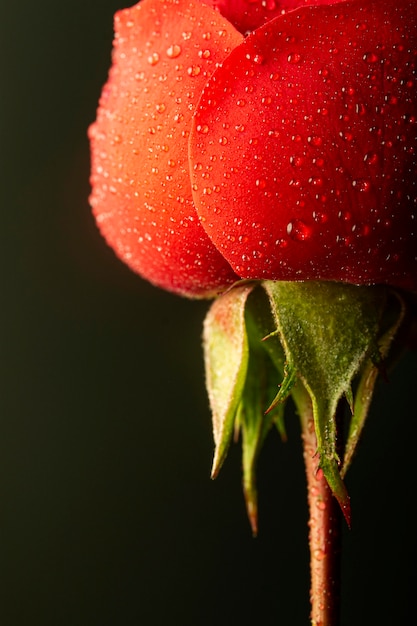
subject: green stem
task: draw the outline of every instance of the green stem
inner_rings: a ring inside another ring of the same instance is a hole
[[[317,471],[318,460],[316,454],[317,444],[314,424],[312,406],[305,405],[301,413],[302,436],[307,483],[309,512],[309,539],[311,583],[310,591],[311,611],[311,626],[337,626],[340,622],[340,549],[341,527],[341,513],[339,505],[330,488],[321,469]]]

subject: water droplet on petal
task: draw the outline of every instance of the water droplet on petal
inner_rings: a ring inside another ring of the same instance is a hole
[[[291,156],[289,160],[290,160],[290,164],[295,167],[298,167],[302,165],[303,161],[303,157],[298,155],[294,156]]]
[[[288,63],[292,64],[296,64],[300,63],[302,56],[301,58],[301,54],[297,53],[290,53],[287,57],[287,59]]]
[[[327,214],[320,212],[314,211],[313,214],[313,219],[317,222],[322,224],[327,222],[328,218]]]
[[[323,185],[323,179],[320,177],[312,177],[308,179],[308,182],[312,185],[316,187],[319,187]]]
[[[377,153],[375,152],[367,152],[364,157],[364,161],[369,165],[374,165],[378,163],[379,159],[379,157]]]
[[[373,52],[368,52],[363,55],[363,60],[368,63],[372,64],[377,62],[379,61],[379,57]]]
[[[174,44],[170,46],[169,47],[166,51],[167,56],[170,58],[176,58],[180,55],[182,50],[180,45],[176,44]]]
[[[302,221],[298,219],[295,219],[287,224],[287,234],[295,240],[300,241],[305,241],[310,237],[312,233],[312,229]]]
[[[340,131],[339,134],[339,136],[343,139],[348,142],[351,142],[353,139],[353,133],[349,131]]]
[[[264,60],[264,56],[260,54],[255,54],[252,59],[252,60],[255,64],[259,65],[263,64]]]
[[[188,75],[191,76],[197,76],[199,75],[201,71],[201,67],[197,65],[192,65],[194,66],[190,66],[187,70]]]
[[[199,57],[205,59],[207,59],[211,57],[211,51],[208,49],[204,49],[206,50],[200,50],[198,54]]]
[[[352,181],[352,185],[355,189],[356,190],[360,192],[369,192],[371,188],[371,183],[369,180],[363,179],[357,179]]]
[[[149,64],[153,66],[157,64],[159,61],[159,54],[156,52],[155,52],[150,55],[149,55],[147,60]]]
[[[309,136],[308,139],[307,139],[310,144],[316,147],[318,147],[322,145],[322,142],[323,140],[321,136]]]

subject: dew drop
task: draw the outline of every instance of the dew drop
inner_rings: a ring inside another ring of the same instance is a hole
[[[360,31],[363,31],[368,30],[368,26],[365,22],[361,22],[357,24],[356,25],[356,29]]]
[[[357,179],[352,181],[352,185],[355,189],[356,190],[360,192],[369,192],[371,188],[371,184],[369,180],[365,179]]]
[[[294,156],[291,156],[289,160],[290,160],[290,164],[295,167],[298,167],[302,165],[303,161],[303,157],[298,155]]]
[[[256,64],[259,65],[263,64],[264,60],[264,56],[260,54],[256,54],[252,57],[252,61]]]
[[[227,137],[223,136],[219,138],[219,142],[221,145],[225,145],[229,142],[228,141]]]
[[[321,136],[309,136],[307,140],[312,146],[319,147],[322,145],[323,140]]]
[[[398,97],[391,94],[386,94],[384,97],[385,102],[391,105],[395,105],[398,104]]]
[[[159,61],[159,54],[156,52],[155,52],[150,55],[149,55],[147,60],[150,65],[152,66],[156,65]]]
[[[208,49],[204,49],[206,50],[200,50],[198,54],[199,57],[205,59],[207,59],[211,57],[211,51]]]
[[[176,58],[180,55],[182,50],[180,45],[176,44],[172,44],[174,45],[169,46],[167,50],[166,51],[167,56],[170,58]]]
[[[355,107],[355,111],[358,115],[362,116],[366,115],[367,111],[366,106],[365,104],[360,102],[361,103],[356,103]]]
[[[379,157],[377,153],[375,152],[367,152],[364,157],[364,161],[369,165],[374,165],[378,163],[379,159]]]
[[[314,211],[313,214],[313,219],[318,223],[322,224],[327,222],[328,218],[327,214],[320,212]]]
[[[308,182],[312,185],[316,187],[321,187],[323,184],[323,179],[320,177],[312,177],[308,179]]]
[[[300,241],[304,241],[310,238],[313,230],[302,221],[298,219],[295,219],[287,224],[287,234],[291,236],[295,240]]]
[[[292,64],[296,64],[300,63],[302,57],[301,56],[299,53],[290,53],[287,57],[287,59],[288,63]]]
[[[316,549],[314,552],[314,558],[319,561],[322,561],[325,557],[325,553],[324,551],[320,549]]]
[[[352,219],[352,215],[350,211],[340,211],[338,214],[338,218],[342,220],[343,221],[349,221]]]
[[[207,134],[209,130],[209,129],[208,125],[198,125],[197,128],[197,132],[201,133],[202,134]]]
[[[341,138],[348,142],[350,142],[352,141],[354,136],[352,132],[348,131],[341,131],[339,134]]]
[[[368,52],[363,55],[363,60],[367,63],[371,64],[375,63],[379,61],[379,57],[373,52]]]
[[[188,75],[193,77],[199,75],[201,71],[201,67],[197,65],[192,65],[194,66],[190,66],[187,70]]]

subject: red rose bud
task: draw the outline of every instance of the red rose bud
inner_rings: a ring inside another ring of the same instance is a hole
[[[219,472],[234,433],[241,431],[244,493],[253,532],[257,532],[256,458],[269,431],[275,424],[285,437],[283,406],[290,394],[300,415],[310,504],[310,549],[312,557],[312,623],[331,625],[337,608],[334,600],[336,517],[332,514],[334,495],[350,524],[350,501],[343,479],[357,447],[381,365],[402,333],[411,332],[415,294],[390,289],[417,290],[416,89],[417,35],[416,0],[266,0],[146,0],[116,14],[113,64],[101,98],[96,121],[89,130],[92,151],[91,202],[99,229],[118,256],[140,275],[159,287],[190,297],[216,297],[203,325],[206,374],[216,447],[212,474]],[[340,408],[346,400],[353,413],[345,419],[346,442],[340,435]]]
[[[417,286],[416,232],[416,3],[408,0],[388,0],[328,3],[287,0],[280,4],[247,3],[252,12],[237,12],[263,21],[276,16],[244,38],[226,18],[207,5],[186,0],[146,0],[117,14],[112,68],[101,98],[97,119],[90,129],[92,151],[91,202],[100,230],[116,252],[131,268],[158,286],[189,296],[213,296],[240,278],[284,280],[333,280],[361,284],[384,283],[415,290]],[[245,0],[216,4],[230,19]]]

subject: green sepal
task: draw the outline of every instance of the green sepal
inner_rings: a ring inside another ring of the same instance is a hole
[[[286,357],[281,344],[279,334],[275,329],[275,323],[268,298],[263,288],[259,287],[253,293],[248,303],[248,307],[251,315],[257,328],[256,334],[253,334],[253,343],[257,342],[267,353],[274,367],[270,372],[270,377],[268,381],[270,390],[270,397],[274,399],[264,406],[265,413],[270,413],[274,408],[273,415],[274,417],[273,422],[276,427],[283,441],[287,440],[284,418],[284,403],[287,398],[292,387],[293,379],[286,362]]]
[[[236,413],[239,406],[246,377],[248,361],[248,342],[245,323],[245,307],[247,299],[253,288],[253,284],[245,283],[231,289],[213,302],[206,316],[204,323],[203,335],[206,381],[212,417],[215,450],[212,469],[212,478],[216,476],[226,456],[232,438]]]
[[[344,454],[343,465],[341,471],[342,479],[345,475],[350,466],[364,427],[371,403],[377,378],[387,357],[393,341],[406,316],[406,305],[399,293],[393,291],[387,303],[381,323],[381,335],[378,339],[378,354],[367,359],[361,369],[359,376],[359,381],[355,395],[352,414]]]
[[[257,521],[258,515],[257,502],[256,463],[265,438],[272,426],[276,424],[281,434],[285,438],[285,430],[283,417],[284,411],[284,405],[280,404],[269,411],[265,411],[275,393],[278,382],[283,378],[284,361],[285,357],[280,344],[274,345],[270,342],[264,341],[266,333],[273,327],[273,320],[268,300],[262,290],[256,289],[248,299],[246,309],[246,325],[249,348],[249,358],[245,384],[243,390],[238,419],[242,435],[243,486],[247,511],[253,534],[257,535]],[[274,359],[270,357],[272,349]]]
[[[386,289],[382,287],[362,287],[332,282],[285,282],[265,281],[264,286],[269,297],[278,332],[288,361],[295,370],[309,393],[312,402],[317,443],[318,468],[321,468],[349,523],[350,519],[349,498],[339,472],[340,461],[337,448],[336,412],[341,396],[349,395],[353,379],[367,356],[378,353],[375,340],[386,298]]]

